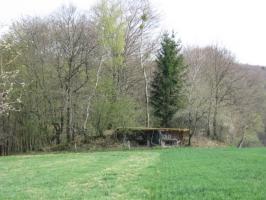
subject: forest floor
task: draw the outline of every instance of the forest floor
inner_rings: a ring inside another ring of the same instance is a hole
[[[17,200],[30,199],[38,200],[45,199],[96,199],[94,200],[111,199],[117,200],[146,199],[158,200],[169,199],[208,199],[212,200],[217,199],[266,199],[266,148],[248,148],[244,149],[228,148],[172,148],[168,149],[140,150],[99,152],[91,153],[68,153],[18,156],[0,157],[0,199],[6,200],[11,199],[19,199]]]

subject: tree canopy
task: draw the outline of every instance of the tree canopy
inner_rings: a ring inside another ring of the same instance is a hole
[[[184,81],[184,75],[185,67],[183,55],[181,53],[181,44],[179,40],[176,43],[174,33],[170,37],[167,33],[162,36],[161,48],[158,53],[156,62],[157,66],[152,84],[151,85],[151,105],[153,106],[154,114],[158,119],[161,126],[166,127],[170,127],[170,122],[174,114],[181,108],[183,103],[182,88]]]

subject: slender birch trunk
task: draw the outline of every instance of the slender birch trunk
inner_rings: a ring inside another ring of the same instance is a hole
[[[148,86],[149,82],[148,84],[148,79],[145,66],[144,65],[142,49],[143,43],[143,28],[145,27],[141,27],[141,37],[139,53],[140,55],[140,65],[143,71],[143,75],[145,83],[145,95],[146,111],[146,118],[145,123],[146,127],[150,127],[150,121],[149,104],[149,95]]]
[[[99,79],[100,79],[100,75],[102,67],[103,59],[103,55],[100,60],[100,61],[97,72],[95,85],[94,89],[92,93],[88,98],[88,99],[87,103],[88,102],[86,110],[86,117],[83,125],[83,129],[86,130],[89,117],[90,117],[90,110],[92,98],[95,96],[98,85]]]

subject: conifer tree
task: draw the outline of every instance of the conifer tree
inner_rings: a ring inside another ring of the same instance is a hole
[[[170,127],[170,121],[175,113],[181,108],[182,104],[182,98],[181,89],[182,91],[184,72],[185,68],[183,56],[181,53],[181,42],[179,41],[176,42],[174,32],[171,36],[167,33],[163,35],[160,49],[158,53],[156,62],[157,64],[157,69],[153,80],[151,86],[151,104],[153,108],[154,116],[159,119],[160,126],[165,127]]]

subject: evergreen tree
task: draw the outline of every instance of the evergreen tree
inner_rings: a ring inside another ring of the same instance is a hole
[[[157,117],[162,127],[170,127],[170,121],[175,113],[181,108],[182,104],[182,96],[181,92],[183,83],[183,79],[185,67],[183,60],[183,56],[180,51],[181,51],[181,45],[180,41],[176,42],[174,34],[170,35],[167,33],[163,35],[161,44],[161,48],[158,53],[156,62],[157,64],[157,68],[154,79],[151,85],[151,105],[152,105],[155,117]]]

